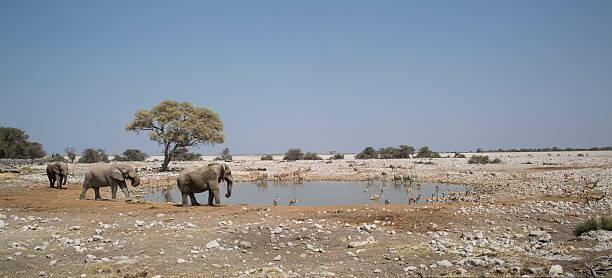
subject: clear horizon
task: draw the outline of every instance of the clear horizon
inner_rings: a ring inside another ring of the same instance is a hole
[[[291,148],[320,153],[357,153],[367,146],[377,148],[404,144],[419,148],[426,145],[439,152],[521,148],[582,148],[610,146],[612,135],[612,55],[612,1],[411,2],[325,1],[292,2],[274,1],[251,2],[155,1],[113,1],[93,2],[71,1],[8,1],[0,12],[0,125],[22,129],[48,153],[64,153],[64,147],[105,149],[109,155],[134,147],[154,156],[163,150],[144,134],[137,135],[124,129],[138,109],[148,109],[165,99],[184,101],[218,112],[225,125],[226,143],[191,149],[212,156],[228,146],[232,154],[282,154]]]

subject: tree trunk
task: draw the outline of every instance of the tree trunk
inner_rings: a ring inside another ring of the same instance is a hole
[[[161,171],[167,171],[169,162],[170,162],[170,159],[168,155],[166,153],[164,160],[163,165],[162,163]]]
[[[169,143],[165,143],[167,144],[164,144],[164,161],[162,165],[161,171],[167,171],[168,167],[168,165],[170,162],[171,158],[171,154],[169,151]]]
[[[168,170],[168,166],[172,158],[172,156],[178,145],[175,145],[170,151],[170,143],[166,143],[165,146],[164,155],[165,155],[161,170],[163,171],[167,171]]]

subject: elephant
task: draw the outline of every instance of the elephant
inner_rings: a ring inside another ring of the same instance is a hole
[[[227,191],[226,198],[230,198],[232,192],[233,180],[229,166],[225,164],[216,163],[212,163],[207,166],[199,167],[192,167],[184,169],[177,178],[177,184],[178,188],[181,192],[182,198],[182,206],[189,206],[187,200],[187,196],[189,196],[191,200],[191,205],[196,206],[200,205],[197,201],[194,194],[209,190],[208,205],[213,207],[213,198],[215,201],[214,206],[220,206],[220,196],[219,183],[225,180],[227,183]]]
[[[57,189],[66,189],[62,188],[62,184],[65,185],[67,181],[68,171],[68,164],[58,161],[49,164],[46,169],[47,174],[50,184],[50,188],[55,188],[55,182],[58,181]]]
[[[95,200],[101,200],[99,191],[100,187],[104,187],[111,186],[112,200],[116,200],[117,187],[120,187],[126,197],[126,201],[130,201],[129,193],[126,184],[126,180],[131,180],[131,184],[134,188],[140,184],[140,177],[133,167],[123,163],[112,163],[108,164],[100,164],[92,166],[86,171],[81,196],[80,194],[80,199],[84,201],[86,193],[89,188],[93,188],[95,193]]]

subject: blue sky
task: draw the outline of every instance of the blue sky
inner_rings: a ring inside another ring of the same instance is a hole
[[[233,153],[283,153],[290,148],[325,153],[331,151],[358,152],[368,145],[376,148],[404,144],[420,147],[426,145],[438,151],[469,151],[479,148],[612,146],[612,1],[176,1],[4,1],[0,10],[0,125],[24,129],[34,141],[42,143],[48,153],[62,152],[66,146],[104,148],[109,153],[119,153],[128,148],[138,148],[155,155],[162,150],[146,136],[124,131],[137,109],[148,109],[165,98],[188,102],[217,111],[225,124],[226,143],[197,149],[200,153],[213,154],[228,146]]]

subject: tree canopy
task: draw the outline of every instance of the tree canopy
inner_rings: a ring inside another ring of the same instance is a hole
[[[194,106],[188,102],[179,102],[172,100],[165,100],[155,106],[150,110],[139,110],[135,113],[133,121],[124,128],[128,131],[134,131],[138,133],[143,131],[147,131],[151,140],[156,142],[164,147],[164,161],[162,165],[162,170],[165,171],[177,148],[195,146],[201,144],[208,144],[223,143],[225,138],[222,133],[224,126],[219,116],[214,112],[207,108]]]
[[[36,142],[29,142],[28,140],[29,136],[21,129],[9,127],[0,127],[0,158],[23,158],[32,159],[45,157],[46,155],[41,144]]]

